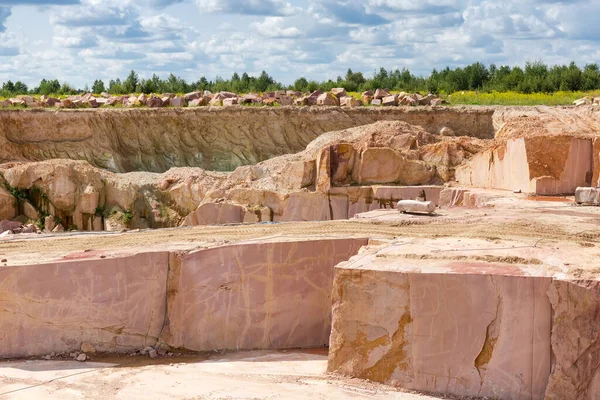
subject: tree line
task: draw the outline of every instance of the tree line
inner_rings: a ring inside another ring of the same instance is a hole
[[[428,77],[414,75],[407,68],[387,70],[383,67],[373,73],[371,77],[365,77],[362,72],[353,72],[350,68],[344,76],[338,76],[336,80],[318,81],[300,77],[290,86],[277,81],[264,71],[257,77],[244,73],[240,76],[236,71],[230,79],[217,78],[212,80],[202,77],[196,81],[189,82],[171,73],[165,80],[155,74],[149,79],[142,78],[133,70],[122,80],[118,78],[105,83],[99,79],[94,81],[91,87],[77,89],[67,83],[61,83],[57,80],[42,79],[38,86],[29,89],[21,80],[14,83],[10,80],[2,84],[0,95],[7,97],[23,94],[66,95],[85,92],[118,94],[139,93],[184,93],[197,90],[228,91],[239,93],[262,92],[286,89],[305,92],[319,89],[327,91],[335,87],[344,87],[347,91],[358,92],[380,88],[413,92],[429,92],[437,94],[447,94],[459,91],[472,90],[486,92],[497,91],[501,92],[512,91],[523,93],[550,93],[558,91],[587,91],[600,89],[600,69],[597,63],[588,64],[581,68],[572,62],[568,65],[559,65],[549,66],[540,61],[526,63],[524,68],[519,67],[488,65],[478,62],[465,67],[434,69]]]

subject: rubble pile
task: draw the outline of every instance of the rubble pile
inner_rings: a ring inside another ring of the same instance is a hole
[[[349,95],[344,88],[334,88],[329,92],[324,92],[320,90],[305,93],[291,90],[281,90],[272,92],[239,94],[223,91],[214,94],[209,91],[196,91],[181,95],[172,93],[154,94],[139,94],[113,95],[103,92],[98,96],[88,93],[67,96],[63,99],[43,95],[39,97],[23,95],[8,99],[0,102],[0,108],[15,107],[72,109],[83,108],[116,107],[147,107],[151,108],[172,107],[231,106],[235,105],[280,106],[329,106],[358,107],[363,105],[382,106],[435,106],[445,104],[444,100],[432,94],[424,96],[417,93],[410,94],[405,92],[393,93],[386,89],[379,89],[362,93],[361,99]]]

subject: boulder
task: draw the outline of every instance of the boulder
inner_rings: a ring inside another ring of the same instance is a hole
[[[4,220],[8,219],[9,220],[13,218],[17,215],[17,199],[2,185],[0,185],[0,220]]]
[[[153,108],[163,107],[163,102],[161,98],[154,96],[152,96],[147,99],[146,104],[148,107]]]
[[[431,105],[431,102],[437,97],[432,94],[428,94],[428,95],[419,99],[418,102],[419,105]]]
[[[6,220],[2,220],[1,222],[0,220],[0,233],[2,233],[7,231],[11,231],[11,232],[16,229],[18,229],[22,227],[22,223],[17,221]]]
[[[244,104],[261,103],[263,102],[263,98],[258,95],[253,93],[248,93],[250,94],[246,94],[238,100],[238,102]]]
[[[49,232],[51,232],[56,226],[55,217],[51,215],[44,218],[44,231]]]
[[[37,220],[41,217],[37,209],[33,206],[29,200],[25,200],[22,206],[24,215],[31,220]]]
[[[186,103],[184,99],[180,96],[176,96],[170,99],[170,106],[175,107],[185,107]]]
[[[331,93],[324,93],[320,95],[319,95],[317,99],[317,105],[322,106],[339,106],[339,102],[338,98]]]
[[[282,96],[278,98],[278,101],[281,106],[289,106],[294,104],[294,98],[290,96]]]
[[[382,104],[382,100],[378,99],[372,99],[371,104],[372,105],[376,106],[380,106]]]
[[[198,91],[193,91],[195,92],[186,93],[184,96],[185,101],[189,103],[190,101],[201,98],[202,96],[202,92]]]
[[[575,191],[575,201],[577,204],[592,205],[600,205],[600,188],[586,187],[577,187]]]
[[[340,100],[340,104],[341,106],[352,107],[357,107],[362,105],[361,101],[355,98],[350,96],[345,96],[347,97],[342,97]]]
[[[61,233],[65,231],[65,230],[62,224],[58,223],[52,230],[52,233]]]
[[[307,100],[307,105],[310,106],[316,105],[318,97],[322,95],[323,93],[324,92],[320,90],[316,90],[308,95]]]
[[[370,104],[373,99],[373,96],[371,95],[362,95],[362,102],[365,104]]]
[[[347,96],[346,90],[343,88],[333,88],[332,90],[331,88],[331,93],[334,95],[339,99],[340,99],[343,97]]]
[[[372,96],[376,99],[382,100],[384,98],[391,95],[387,89],[377,89],[374,95]]]
[[[308,104],[308,96],[303,96],[305,97],[298,98],[294,100],[294,105],[297,106],[307,106]]]
[[[581,98],[574,101],[573,103],[575,106],[579,106],[588,105],[592,104],[592,101],[590,97],[586,96],[586,97]]]
[[[238,103],[238,98],[236,97],[230,97],[232,98],[227,98],[223,99],[223,106],[230,106],[237,105]]]
[[[191,107],[204,106],[208,105],[209,101],[209,98],[207,97],[202,97],[191,100],[192,101],[188,102],[188,106]]]
[[[398,104],[398,95],[394,94],[396,95],[392,95],[384,97],[382,101],[382,105],[385,106],[397,106]]]
[[[400,101],[399,105],[404,105],[413,106],[417,104],[417,100],[416,100],[412,97],[407,95]]]
[[[22,106],[26,105],[26,102],[23,100],[19,98],[9,98],[8,100],[12,106]]]

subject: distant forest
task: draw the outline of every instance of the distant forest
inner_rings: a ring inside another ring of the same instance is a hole
[[[118,94],[139,93],[185,93],[197,90],[228,91],[238,93],[261,92],[289,89],[305,92],[319,89],[327,91],[335,87],[343,87],[350,92],[359,92],[381,88],[411,92],[429,92],[437,94],[447,94],[460,91],[472,90],[484,92],[496,91],[501,92],[512,91],[522,93],[552,93],[558,91],[586,91],[600,89],[600,68],[596,63],[588,64],[581,68],[573,62],[568,65],[559,65],[549,66],[541,62],[526,63],[525,68],[493,65],[487,66],[478,62],[461,68],[433,70],[427,78],[414,75],[407,69],[388,70],[381,68],[373,73],[372,77],[366,77],[362,72],[353,72],[350,68],[344,77],[340,76],[335,80],[321,81],[308,80],[303,77],[296,79],[293,85],[285,85],[277,81],[264,71],[258,77],[235,73],[229,80],[218,77],[213,81],[202,77],[198,81],[187,82],[183,79],[172,74],[164,80],[155,74],[149,79],[140,78],[133,69],[124,80],[118,78],[107,82],[96,80],[91,87],[75,88],[66,83],[61,83],[57,80],[42,80],[38,86],[31,88],[19,81],[15,82],[9,81],[3,83],[0,95],[7,97],[22,94],[67,95],[85,92]]]

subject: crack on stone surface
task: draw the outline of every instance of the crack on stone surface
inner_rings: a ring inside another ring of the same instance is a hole
[[[498,339],[499,333],[499,327],[502,311],[502,300],[496,284],[494,281],[493,277],[489,276],[496,292],[498,301],[497,300],[495,316],[488,325],[486,329],[485,339],[481,350],[474,361],[474,365],[478,372],[480,379],[480,391],[483,385],[484,374],[486,370],[484,366],[489,364],[493,356],[494,349]]]

